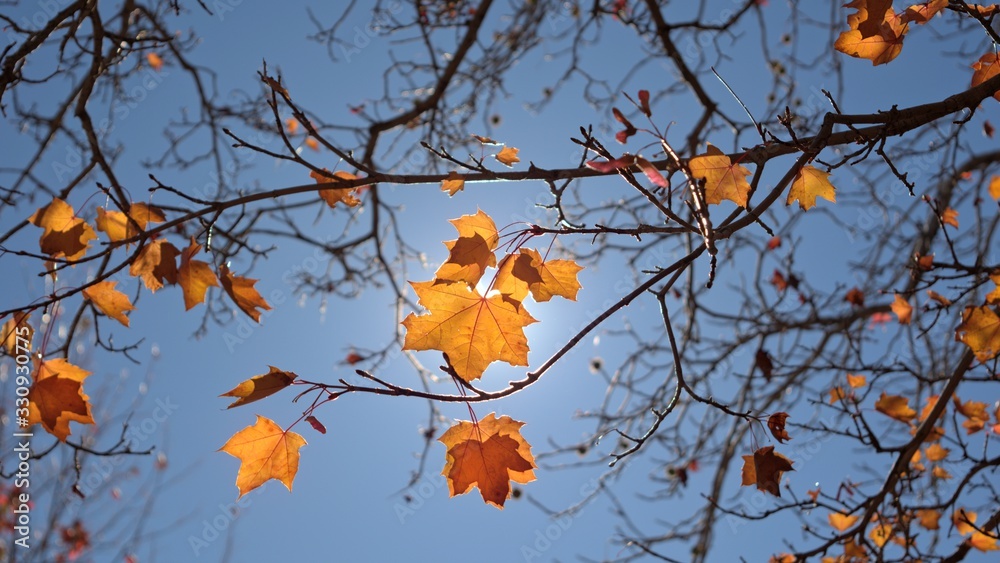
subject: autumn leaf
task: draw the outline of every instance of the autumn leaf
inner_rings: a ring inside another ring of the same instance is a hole
[[[135,309],[128,297],[123,293],[115,289],[117,282],[105,280],[91,285],[82,291],[83,296],[90,301],[107,316],[116,320],[125,326],[129,327],[129,319],[124,313]]]
[[[259,324],[261,312],[256,309],[271,310],[270,306],[253,286],[259,280],[233,275],[227,266],[223,264],[219,269],[221,284],[226,293],[231,297],[238,307]]]
[[[972,400],[962,403],[956,394],[953,399],[956,409],[965,419],[962,424],[968,434],[972,434],[984,428],[990,417],[986,409],[987,407],[986,403]]]
[[[466,215],[450,221],[458,232],[460,238],[444,243],[449,250],[449,256],[446,262],[441,265],[435,274],[435,279],[443,281],[463,281],[470,286],[475,286],[483,276],[487,267],[496,267],[496,259],[494,252],[499,243],[499,236],[495,223],[487,214],[480,210],[474,215]]]
[[[314,137],[309,137],[305,139],[304,144],[309,148],[314,151],[319,151],[320,149],[318,141]]]
[[[495,413],[491,413],[477,422],[460,421],[445,432],[439,439],[447,448],[446,463],[442,473],[447,479],[450,497],[468,493],[473,487],[478,487],[484,501],[501,509],[511,494],[510,482],[525,484],[535,479],[533,470],[536,466],[528,444],[521,435],[520,428],[525,424],[505,416],[496,419]]]
[[[780,444],[791,439],[785,427],[786,420],[790,416],[785,412],[778,412],[773,414],[768,418],[767,425],[771,433]]]
[[[321,189],[319,192],[320,197],[327,203],[330,208],[335,208],[337,203],[343,203],[349,207],[357,207],[361,202],[357,197],[358,187],[352,188],[333,188]],[[339,180],[352,180],[357,179],[356,175],[343,171],[330,172],[328,169],[324,168],[321,173],[316,171],[310,171],[310,177],[320,184],[335,182]]]
[[[870,13],[866,0],[856,0],[847,6],[857,8],[857,12],[848,16],[849,31],[843,31],[833,45],[836,50],[853,57],[871,60],[873,65],[885,64],[893,60],[901,52],[903,39],[908,30],[908,24],[894,13],[889,0],[871,0],[872,5],[877,3],[878,7]]]
[[[890,307],[894,313],[898,318],[899,323],[902,325],[907,325],[911,323],[912,310],[912,306],[910,306],[907,300],[897,293],[894,296],[894,300]]]
[[[930,254],[931,255],[916,256],[916,263],[919,270],[925,271],[929,271],[933,269],[933,265],[934,255]]]
[[[907,8],[902,15],[904,22],[914,22],[920,25],[928,23],[932,18],[943,10],[948,6],[948,0],[930,0],[930,1],[912,5]]]
[[[881,522],[873,527],[869,533],[869,536],[877,547],[882,548],[892,537],[892,526],[883,522]]]
[[[963,311],[962,322],[956,329],[956,340],[963,342],[972,349],[977,359],[981,362],[985,362],[997,356],[1000,351],[1000,318],[991,307],[983,305],[979,307],[969,306]]]
[[[309,415],[305,419],[314,429],[322,434],[326,434],[327,430],[325,426],[317,419],[313,416]]]
[[[204,302],[205,297],[208,287],[219,287],[216,276],[206,262],[192,259],[199,251],[201,247],[192,236],[189,247],[182,252],[180,266],[177,273],[177,282],[182,287],[186,310],[189,310],[198,304]]]
[[[705,154],[691,158],[688,165],[693,178],[705,180],[705,201],[709,204],[718,204],[724,199],[730,200],[742,207],[746,207],[750,186],[746,179],[750,174],[750,170],[741,165],[732,163],[731,159],[715,146],[709,144]]]
[[[410,282],[418,297],[418,303],[430,312],[424,315],[409,314],[402,323],[407,330],[403,350],[439,350],[446,353],[458,376],[469,382],[481,377],[488,364],[500,360],[516,366],[527,366],[528,343],[522,328],[537,321],[525,310],[507,301],[500,294],[487,298],[462,283],[439,283],[430,282]]]
[[[848,384],[852,389],[855,389],[866,386],[866,377],[863,375],[851,374],[847,374],[846,377]]]
[[[786,205],[790,205],[797,200],[802,210],[807,211],[816,205],[816,198],[820,197],[831,202],[836,202],[834,186],[829,181],[830,172],[826,172],[811,166],[803,166],[793,182],[788,194]]]
[[[219,397],[236,397],[237,399],[226,408],[229,409],[247,404],[267,397],[290,385],[298,376],[294,373],[284,371],[270,365],[268,374],[257,375],[241,383]]]
[[[84,393],[83,382],[92,373],[76,366],[61,358],[57,358],[39,363],[34,383],[29,392],[29,424],[40,423],[45,430],[64,442],[71,433],[69,423],[94,424],[88,396]]]
[[[918,519],[918,523],[924,528],[928,530],[935,530],[939,529],[939,520],[941,515],[939,511],[932,509],[920,509],[915,512]]]
[[[31,224],[45,229],[39,241],[41,251],[55,258],[64,258],[68,260],[78,260],[84,256],[89,245],[89,241],[97,238],[96,232],[83,219],[76,217],[73,208],[63,200],[53,197],[51,203],[37,210],[28,220]]]
[[[926,448],[925,454],[930,462],[938,462],[946,459],[951,450],[943,447],[939,444],[934,443]]]
[[[509,255],[505,257],[499,268],[493,288],[517,303],[521,303],[529,291],[536,302],[547,302],[554,296],[560,296],[574,301],[581,286],[577,278],[577,273],[584,269],[572,260],[556,260],[544,261],[536,250],[522,247],[517,255]]]
[[[239,492],[239,498],[271,479],[275,479],[282,482],[290,492],[298,469],[300,448],[308,443],[300,434],[283,429],[270,419],[257,415],[256,423],[235,434],[219,449],[241,460],[236,482]]]
[[[834,388],[829,391],[829,401],[832,405],[845,399],[847,396],[843,388],[838,386]]]
[[[448,193],[450,197],[453,196],[458,192],[464,190],[464,180],[460,174],[454,171],[449,173],[447,178],[442,181],[441,190]]]
[[[11,317],[6,320],[0,328],[0,346],[6,350],[7,354],[13,357],[26,352],[30,352],[32,348],[32,342],[34,330],[28,321],[30,317],[30,312],[23,311],[14,313]]]
[[[988,186],[988,191],[990,195],[995,201],[1000,199],[1000,175],[995,175],[991,177],[990,182]]]
[[[856,287],[854,287],[847,292],[844,300],[849,303],[855,306],[859,307],[863,307],[865,298],[863,291]]]
[[[518,162],[520,162],[520,158],[518,156],[519,149],[512,147],[504,147],[501,151],[494,156],[499,162],[509,167]]]
[[[907,398],[899,395],[888,395],[884,390],[875,405],[877,411],[902,422],[908,422],[916,417],[916,413],[913,409],[909,407]]]
[[[941,220],[944,225],[950,225],[958,229],[959,225],[957,218],[959,216],[957,211],[950,207],[948,207],[943,211],[941,216]]]
[[[760,369],[762,374],[768,382],[769,382],[773,374],[774,367],[771,355],[767,350],[761,348],[756,351],[755,356],[755,368]]]
[[[949,299],[932,290],[927,290],[928,297],[932,300],[941,305],[948,308],[953,302]],[[993,303],[990,299],[991,294],[987,296],[987,303]]]
[[[768,251],[772,251],[781,246],[782,240],[780,236],[775,235],[768,240],[766,247]]]
[[[635,157],[635,164],[639,167],[650,182],[659,187],[668,187],[669,183],[655,166],[643,157]]]
[[[974,72],[972,77],[971,86],[975,87],[1000,73],[1000,54],[995,52],[991,52],[981,56],[979,60],[972,65]],[[1000,91],[998,91],[992,96],[1000,102]]]
[[[95,222],[98,230],[107,234],[112,243],[134,237],[146,228],[149,223],[161,223],[166,220],[163,211],[157,207],[138,202],[133,204],[129,207],[128,214],[115,210],[107,211],[101,207],[97,207],[97,217]],[[135,225],[130,222],[129,217],[134,221]],[[135,230],[138,225],[139,231]]]
[[[180,252],[174,245],[162,238],[148,243],[143,247],[130,267],[130,275],[140,277],[143,283],[151,292],[155,292],[166,284],[172,285],[177,283],[178,273],[176,259]]]
[[[470,135],[475,139],[482,145],[497,145],[502,144],[497,141],[491,138],[473,134]]]
[[[147,62],[152,69],[158,72],[161,71],[163,65],[163,61],[161,57],[157,54],[152,52],[148,52],[146,56]]]
[[[986,552],[1000,549],[997,544],[998,539],[977,530],[966,540],[971,546],[980,551]]]
[[[965,536],[970,534],[975,531],[975,527],[971,525],[976,523],[977,513],[958,508],[952,515],[952,521],[955,527],[955,529],[960,535]]]
[[[755,451],[753,455],[743,455],[744,464],[742,470],[742,486],[756,485],[758,490],[762,490],[780,497],[780,491],[779,487],[783,472],[794,471],[791,460],[779,453],[774,452],[774,446],[765,446]]]
[[[838,532],[843,532],[855,524],[858,519],[858,515],[849,515],[835,512],[828,515],[828,520],[831,526]]]

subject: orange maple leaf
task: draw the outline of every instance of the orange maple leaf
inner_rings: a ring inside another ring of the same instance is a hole
[[[779,487],[783,472],[794,471],[792,467],[792,461],[782,454],[774,452],[774,446],[766,446],[757,450],[751,455],[743,455],[744,464],[742,470],[742,486],[756,485],[758,490],[762,490],[780,497],[780,491]]]
[[[439,283],[430,282],[410,282],[418,297],[419,304],[428,310],[430,314],[420,315],[411,312],[402,323],[407,330],[403,350],[439,350],[445,353],[458,376],[470,382],[480,377],[492,361],[501,360],[516,366],[526,366],[529,347],[523,328],[537,321],[522,308],[507,301],[499,294],[486,298],[463,283]]]
[[[284,371],[270,365],[268,374],[257,375],[241,383],[219,397],[236,397],[237,399],[226,408],[228,409],[247,404],[267,397],[290,385],[298,376],[294,373]]]
[[[520,149],[505,146],[501,151],[493,156],[501,163],[509,167],[518,162],[520,162],[520,158],[517,156]]]
[[[909,305],[908,301],[899,294],[895,294],[893,303],[890,306],[893,313],[897,315],[899,323],[903,325],[911,324],[912,306]]]
[[[971,65],[974,70],[971,83],[972,87],[975,87],[1000,73],[1000,54],[992,52],[982,55],[979,60]],[[1000,89],[992,96],[1000,102]]]
[[[1000,354],[1000,318],[991,307],[983,305],[979,307],[969,306],[963,311],[962,322],[956,329],[956,340],[963,342],[971,348],[979,362],[985,362]]]
[[[28,221],[44,230],[39,242],[42,252],[54,258],[64,258],[68,260],[77,260],[84,256],[89,245],[89,241],[98,238],[92,227],[82,219],[75,216],[75,212],[71,206],[61,199],[54,196],[51,203],[35,211]]]
[[[91,373],[76,366],[61,358],[58,358],[39,363],[34,383],[29,392],[29,424],[41,423],[45,430],[64,442],[71,433],[69,423],[94,424],[88,396],[83,392],[83,382]]]
[[[864,375],[854,374],[847,374],[846,377],[848,384],[852,389],[855,389],[866,386],[866,378]]]
[[[259,324],[261,312],[256,309],[270,310],[271,306],[263,299],[257,290],[253,287],[258,280],[239,276],[234,276],[224,263],[219,269],[221,284],[226,293],[231,297],[238,307]]]
[[[768,428],[776,440],[780,443],[782,443],[791,439],[785,427],[786,421],[789,416],[787,412],[778,412],[771,415],[768,419],[767,424]]]
[[[208,287],[219,287],[216,276],[212,271],[208,263],[198,260],[192,260],[193,256],[199,252],[201,247],[192,236],[190,244],[181,254],[181,261],[177,273],[177,282],[182,287],[186,310],[189,310],[198,304],[204,302],[205,297]]]
[[[256,423],[235,434],[219,449],[241,460],[236,482],[239,492],[239,498],[271,479],[280,480],[290,492],[298,468],[300,448],[308,443],[300,434],[283,429],[270,419],[257,415]]]
[[[466,215],[450,221],[459,233],[458,239],[445,242],[445,246],[449,249],[449,258],[439,268],[435,274],[436,280],[449,281],[463,281],[470,286],[475,286],[483,276],[487,267],[493,267],[497,264],[494,252],[499,243],[499,235],[495,224],[489,216],[480,210],[474,215]]]
[[[883,391],[875,406],[876,410],[890,417],[903,422],[908,422],[916,417],[916,411],[909,407],[907,398],[899,395],[889,395]]]
[[[946,225],[950,225],[956,228],[960,227],[959,226],[958,219],[958,212],[952,208],[948,207],[942,212],[941,219],[942,223]]]
[[[105,280],[92,285],[82,291],[83,296],[90,301],[107,316],[116,320],[125,326],[129,327],[129,319],[124,313],[135,309],[127,295],[115,289],[117,282]]]
[[[926,24],[936,15],[945,9],[948,5],[948,0],[930,0],[930,1],[912,5],[906,9],[902,16],[903,20],[907,22],[914,22],[920,25]]]
[[[798,201],[801,209],[805,211],[816,205],[816,198],[820,197],[831,202],[836,202],[835,189],[829,180],[830,172],[826,172],[811,166],[804,166],[800,170],[792,184],[787,197],[786,205],[791,205],[793,201]]]
[[[334,208],[339,201],[350,207],[356,207],[361,203],[357,196],[360,186],[349,188],[337,188],[321,189],[319,192],[320,197],[327,203],[329,207]],[[341,180],[352,180],[357,179],[356,175],[343,171],[330,172],[328,169],[324,168],[322,174],[315,171],[310,172],[310,176],[319,184],[334,182]]]
[[[705,201],[709,204],[718,204],[724,199],[728,199],[743,207],[747,206],[748,195],[751,187],[745,178],[750,175],[750,170],[739,164],[732,163],[731,159],[715,146],[709,144],[705,154],[691,158],[688,165],[693,178],[705,180]]]
[[[938,462],[946,459],[951,450],[943,447],[939,444],[935,443],[926,448],[925,453],[929,461],[934,462]]]
[[[916,511],[919,524],[927,530],[934,530],[939,529],[939,520],[941,515],[939,511],[932,509],[920,509]]]
[[[16,312],[5,322],[0,329],[0,346],[6,350],[8,355],[13,357],[22,353],[31,351],[31,344],[34,332],[33,327],[27,322],[30,316],[30,312]]]
[[[460,421],[445,432],[439,439],[447,448],[446,461],[442,474],[447,478],[451,497],[467,493],[474,487],[478,487],[484,501],[501,509],[511,494],[510,481],[524,484],[535,480],[533,470],[536,466],[528,444],[521,435],[520,428],[525,424],[505,416],[496,419],[495,413],[491,413],[477,422]]]
[[[988,186],[988,191],[993,200],[1000,200],[1000,175],[995,175],[991,177],[990,182]]]
[[[869,533],[869,536],[877,547],[882,548],[893,536],[893,529],[891,525],[885,522],[881,522],[873,527]]]
[[[855,0],[846,6],[854,8],[858,11],[848,16],[849,30],[841,33],[834,45],[836,50],[853,57],[871,60],[874,66],[890,62],[901,52],[903,39],[908,30],[908,25],[904,19],[896,15],[891,7],[891,1],[883,0]]]
[[[180,252],[176,247],[166,240],[160,239],[148,243],[143,247],[130,267],[130,275],[140,277],[144,284],[151,292],[155,292],[166,284],[172,285],[177,283],[178,273],[176,259]]]
[[[147,62],[151,68],[158,72],[162,69],[163,63],[163,59],[157,54],[152,52],[148,52],[146,56]]]
[[[953,401],[957,411],[966,418],[962,424],[968,434],[972,434],[984,428],[990,417],[986,409],[987,407],[986,403],[972,400],[963,403],[955,394]]]
[[[507,255],[500,265],[493,288],[518,303],[522,302],[529,291],[536,302],[547,302],[554,296],[559,296],[575,301],[577,294],[581,287],[576,275],[584,268],[572,260],[554,260],[544,261],[535,249],[521,248],[518,255]]]
[[[828,515],[828,520],[831,526],[832,527],[839,532],[843,532],[855,524],[858,519],[858,515],[849,515],[835,512]]]
[[[106,233],[111,241],[115,242],[134,237],[150,223],[161,223],[166,220],[163,211],[157,207],[148,205],[138,201],[129,207],[128,214],[115,210],[107,211],[101,207],[97,207],[97,214],[96,223],[98,230]],[[130,222],[129,217],[134,221],[135,225]]]
[[[454,171],[449,173],[447,178],[442,181],[441,186],[441,190],[449,194],[449,196],[453,196],[458,192],[464,190],[464,180],[460,174]]]

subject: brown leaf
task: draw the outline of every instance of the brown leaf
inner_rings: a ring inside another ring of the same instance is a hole
[[[319,195],[331,208],[335,208],[337,203],[343,203],[349,207],[357,207],[362,202],[356,197],[360,187],[320,189]],[[339,180],[352,180],[357,179],[356,175],[343,171],[330,172],[328,169],[324,168],[321,173],[314,171],[310,172],[310,177],[320,184],[335,182]]]
[[[166,240],[159,239],[146,244],[130,267],[129,273],[133,276],[138,276],[149,291],[154,292],[166,285],[173,285],[177,283],[178,273],[176,259],[180,252],[176,247]]]
[[[864,307],[864,301],[865,297],[863,292],[859,288],[855,287],[848,291],[845,297],[845,301],[855,306],[860,307]]]
[[[450,496],[465,494],[475,487],[479,488],[484,501],[502,509],[505,502],[511,495],[510,481],[525,484],[535,479],[533,470],[536,466],[528,444],[521,435],[520,428],[525,423],[514,420],[507,416],[496,418],[495,413],[491,413],[478,422],[460,421],[445,432],[438,440],[447,446],[446,464],[442,473],[448,480]]]
[[[257,375],[241,383],[219,397],[236,397],[237,399],[226,408],[228,409],[244,405],[267,397],[289,386],[298,376],[294,373],[284,371],[270,365],[268,374]]]
[[[792,462],[782,454],[774,452],[774,446],[765,446],[755,451],[753,455],[743,455],[744,463],[742,470],[742,486],[756,485],[758,490],[762,490],[780,497],[779,485],[784,472],[793,471]]]
[[[71,433],[69,423],[94,424],[88,396],[83,392],[83,382],[91,373],[76,366],[61,358],[58,358],[39,363],[34,383],[29,392],[29,424],[40,423],[46,431],[64,442]]]
[[[785,412],[778,412],[769,416],[767,424],[768,428],[774,437],[780,444],[791,439],[785,427],[786,420],[790,416]]]
[[[258,280],[233,275],[225,264],[219,267],[221,285],[226,293],[231,297],[238,307],[259,324],[261,312],[258,308],[266,311],[271,309],[270,305],[263,299],[257,290],[253,287]]]

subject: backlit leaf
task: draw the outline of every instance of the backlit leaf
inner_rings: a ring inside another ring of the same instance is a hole
[[[903,422],[908,422],[916,417],[916,413],[913,409],[909,407],[907,398],[899,395],[889,395],[883,391],[875,406],[876,410],[890,417]]]
[[[209,287],[219,287],[216,276],[207,262],[192,259],[200,251],[201,247],[192,237],[189,247],[182,252],[180,266],[177,273],[177,282],[182,287],[186,310],[189,310],[198,304],[204,302],[206,292]]]
[[[226,293],[231,297],[238,307],[259,324],[261,310],[271,310],[270,306],[261,296],[254,286],[258,280],[239,276],[234,276],[226,265],[221,265],[219,271],[221,284]]]
[[[831,202],[836,202],[834,186],[829,181],[830,173],[808,165],[801,168],[792,184],[787,197],[786,205],[790,205],[796,200],[805,212],[816,205],[816,198],[820,197]]]
[[[89,241],[98,238],[92,227],[82,219],[75,216],[73,208],[63,200],[53,197],[52,202],[36,211],[28,220],[31,224],[45,229],[39,241],[41,251],[53,258],[64,258],[68,260],[77,260],[83,257],[89,247]]]
[[[742,470],[742,486],[755,485],[759,489],[780,497],[780,483],[783,473],[789,471],[794,471],[791,460],[779,453],[774,452],[774,446],[765,446],[755,451],[753,455],[743,455],[744,464]]]
[[[349,207],[355,207],[359,205],[360,201],[356,196],[358,192],[358,187],[351,188],[329,188],[320,190],[319,195],[331,208],[335,208],[337,203],[343,203]],[[344,171],[329,172],[325,167],[321,173],[314,171],[310,171],[310,177],[315,180],[318,184],[329,183],[335,183],[339,180],[353,180],[357,178],[355,175]]]
[[[299,461],[299,449],[307,443],[301,435],[283,429],[270,419],[258,415],[255,424],[247,427],[233,435],[220,449],[241,460],[241,464],[236,481],[239,492],[238,498],[255,489],[272,478],[282,482],[290,492],[297,472]]]
[[[787,412],[778,412],[769,416],[767,423],[768,428],[773,436],[780,444],[791,439],[785,426],[786,421],[789,416]]]
[[[893,303],[890,305],[893,312],[897,316],[899,323],[903,325],[910,324],[912,313],[912,306],[909,305],[908,301],[899,294],[895,294]]]
[[[64,442],[71,433],[69,423],[94,424],[88,396],[83,392],[83,382],[92,373],[76,366],[61,358],[56,358],[40,363],[36,372],[34,383],[29,392],[29,424],[40,423],[45,430]]]
[[[446,262],[441,265],[435,274],[435,279],[443,281],[462,281],[474,287],[483,276],[487,267],[496,267],[496,258],[494,253],[499,243],[499,234],[493,220],[480,210],[474,215],[466,215],[450,221],[458,232],[459,238],[444,243],[449,250],[449,256]]]
[[[453,196],[458,192],[464,190],[464,180],[460,174],[454,171],[449,173],[447,178],[442,181],[441,190],[448,193],[450,197]]]
[[[705,183],[705,199],[707,204],[718,204],[724,199],[730,200],[742,207],[746,207],[750,186],[746,178],[750,173],[749,169],[741,165],[732,163],[731,159],[715,146],[709,144],[705,154],[691,158],[688,165],[692,176],[697,179],[703,179]]]
[[[123,293],[115,289],[117,282],[105,280],[92,285],[82,291],[83,296],[90,301],[107,316],[116,320],[125,326],[129,327],[129,319],[124,313],[135,309],[128,297]]]
[[[858,515],[849,515],[835,512],[828,515],[828,520],[831,526],[838,532],[843,532],[855,524],[858,519]]]
[[[974,71],[971,83],[972,87],[975,87],[1000,73],[1000,54],[995,52],[991,52],[981,56],[979,60],[972,65]],[[1000,102],[1000,91],[997,91],[993,97]]]
[[[509,167],[518,162],[520,162],[520,158],[518,156],[519,149],[512,147],[504,147],[501,151],[494,156],[499,162]]]
[[[991,307],[983,305],[979,307],[969,306],[963,311],[962,322],[956,329],[956,340],[963,342],[972,349],[977,359],[981,362],[985,362],[997,356],[1000,351],[1000,318]]]
[[[132,264],[129,271],[130,275],[140,277],[143,283],[152,293],[166,285],[172,285],[177,283],[178,273],[176,259],[180,252],[174,245],[163,239],[158,239],[146,244]]]
[[[257,375],[241,383],[219,397],[234,397],[238,399],[230,404],[227,409],[244,405],[267,397],[289,386],[298,377],[294,373],[281,370],[271,365],[267,374]]]

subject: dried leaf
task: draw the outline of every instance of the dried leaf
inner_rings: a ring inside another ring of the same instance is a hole
[[[176,259],[180,252],[175,246],[163,239],[159,239],[146,244],[130,267],[130,275],[140,277],[144,284],[152,293],[166,285],[172,285],[177,283],[178,273]]]
[[[499,234],[495,224],[489,216],[480,210],[474,215],[466,215],[450,221],[460,235],[456,240],[444,242],[450,253],[447,261],[441,265],[435,274],[435,279],[443,281],[463,281],[470,286],[475,286],[483,276],[487,267],[496,267],[495,251],[499,243]]]
[[[53,258],[64,258],[71,261],[82,258],[89,247],[89,241],[97,238],[96,232],[83,219],[76,217],[73,208],[63,200],[53,197],[52,202],[36,211],[28,220],[32,224],[44,229],[39,242],[41,251]]]
[[[40,423],[46,431],[64,442],[71,433],[69,423],[94,424],[88,396],[84,393],[83,382],[92,373],[76,366],[61,358],[40,362],[35,376],[35,380],[29,392],[29,413],[28,420],[29,424]]]
[[[991,307],[983,305],[979,307],[969,306],[963,311],[962,322],[956,329],[956,340],[963,342],[972,349],[977,359],[981,362],[985,362],[1000,354],[1000,318]]]
[[[266,311],[271,309],[270,305],[264,300],[254,286],[258,280],[233,275],[225,264],[219,267],[219,279],[225,292],[229,295],[239,308],[259,324],[261,312],[258,308]]]
[[[856,0],[847,6],[859,9],[856,13],[848,16],[849,30],[841,33],[833,46],[836,50],[853,57],[871,60],[874,66],[890,62],[901,52],[903,39],[908,30],[908,24],[893,13],[890,0],[878,0],[876,9],[869,13],[865,0]],[[870,0],[870,4],[876,4],[876,0]],[[883,10],[887,3],[887,8]]]
[[[916,412],[908,406],[908,398],[898,395],[889,395],[883,391],[875,406],[876,410],[894,419],[904,422],[908,422],[912,420],[916,417]]]
[[[849,515],[835,512],[828,515],[828,520],[831,526],[838,532],[843,532],[845,531],[856,523],[858,519],[858,515]]]
[[[92,285],[82,291],[83,296],[90,301],[107,316],[116,320],[125,326],[129,327],[129,319],[124,313],[135,309],[127,296],[114,288],[118,282],[105,280]]]
[[[192,236],[189,247],[182,252],[180,266],[177,273],[177,283],[182,287],[186,310],[189,310],[198,304],[204,302],[206,292],[209,287],[219,287],[216,276],[207,262],[192,259],[199,251],[201,247]]]
[[[784,472],[793,471],[792,462],[782,454],[774,452],[774,446],[765,446],[755,451],[753,455],[743,455],[744,464],[742,470],[742,486],[755,485],[759,489],[780,497],[779,485]]]
[[[334,208],[337,203],[343,203],[349,207],[357,207],[362,202],[356,197],[359,187],[353,188],[333,188],[321,189],[319,192],[320,197],[327,203],[329,207]],[[318,184],[329,183],[335,183],[339,180],[353,180],[358,178],[353,174],[343,171],[330,172],[328,169],[324,168],[322,174],[315,171],[310,171],[310,177],[315,180]]]
[[[778,412],[773,414],[768,418],[767,425],[771,433],[780,444],[791,439],[785,427],[786,421],[789,416],[787,412]]]
[[[147,62],[151,68],[157,72],[161,71],[163,65],[163,61],[161,57],[157,54],[152,52],[148,52],[146,56]]]
[[[847,373],[846,378],[849,386],[853,389],[864,387],[866,384],[866,378],[864,375],[848,374]]]
[[[941,216],[941,220],[944,225],[950,225],[958,229],[959,225],[957,218],[959,216],[957,211],[950,207],[948,207],[943,211]]]
[[[971,83],[971,87],[975,87],[1000,73],[1000,54],[993,52],[982,55],[979,60],[971,66],[974,70]],[[1000,102],[1000,89],[992,96]]]
[[[0,328],[0,346],[6,350],[7,354],[13,357],[28,352],[32,351],[32,342],[34,330],[28,321],[30,317],[30,312],[23,311],[14,313]]]
[[[284,430],[273,421],[258,414],[255,425],[246,427],[234,435],[219,449],[241,460],[241,464],[236,481],[239,492],[239,498],[271,479],[280,480],[290,492],[298,468],[299,460],[299,449],[308,443],[302,436],[294,432]]]
[[[236,397],[237,399],[226,408],[229,409],[251,403],[269,396],[289,386],[298,376],[294,373],[284,371],[270,365],[268,374],[257,375],[241,383],[219,397]]]
[[[909,305],[908,301],[899,294],[895,294],[893,303],[891,304],[891,308],[898,318],[899,323],[903,325],[907,325],[911,323],[912,310],[912,306]]]

